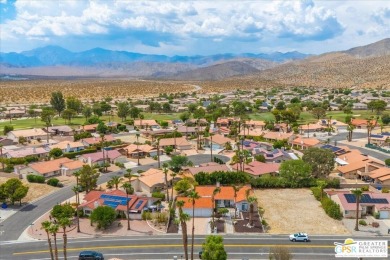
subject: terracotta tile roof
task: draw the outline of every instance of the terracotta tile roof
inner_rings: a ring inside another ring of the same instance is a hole
[[[349,163],[348,165],[338,167],[337,170],[342,173],[344,174],[349,172],[359,170],[365,168],[367,163],[366,161],[357,161],[353,163]]]
[[[98,125],[99,124],[88,124],[90,125],[85,125],[80,127],[81,130],[88,131],[95,131]]]
[[[263,136],[267,133],[262,130],[257,128],[253,128],[255,129],[249,129],[249,132],[248,129],[242,129],[239,134],[241,136],[246,136],[244,135],[253,136]]]
[[[47,161],[33,163],[28,166],[30,167],[37,172],[43,175],[49,173],[56,171],[59,171],[61,167],[64,163],[68,163],[73,161],[72,160],[67,158],[62,158],[58,159]]]
[[[230,170],[227,165],[223,164],[219,164],[215,165],[209,165],[196,167],[192,167],[188,168],[188,171],[192,174],[194,175],[199,173],[200,172],[211,173],[217,171],[230,171]]]
[[[213,207],[212,200],[209,198],[200,198],[196,200],[195,201],[195,208],[205,208],[212,209]],[[192,202],[189,198],[185,197],[179,197],[178,196],[177,201],[183,201],[185,202],[183,206],[184,209],[192,209]]]
[[[163,138],[165,139],[160,139],[160,146],[174,146],[175,144],[175,138]],[[179,146],[185,146],[192,145],[184,138],[186,137],[180,137],[176,138],[176,145]]]
[[[265,139],[278,140],[289,139],[293,134],[294,133],[289,133],[273,132],[268,132],[263,135],[263,136]]]
[[[148,153],[154,150],[158,150],[154,147],[146,144],[142,145],[138,145],[139,152],[140,151]],[[131,144],[126,147],[122,148],[130,153],[138,151],[137,150],[137,145],[135,144]]]
[[[251,125],[258,126],[264,126],[266,125],[264,121],[256,120],[248,120],[250,121],[246,121],[245,124],[245,125],[249,125],[253,126]]]
[[[377,121],[375,120],[359,119],[351,119],[351,124],[355,126],[367,126],[367,123],[370,122],[374,124],[375,125],[377,125]]]
[[[88,158],[91,158],[91,162],[97,162],[104,159],[103,156],[103,152],[101,151],[100,151],[93,153],[89,153],[81,155],[80,158],[82,158],[86,160],[88,160]],[[104,152],[105,155],[107,159],[113,160],[121,156],[122,156],[119,152],[118,150],[109,150]]]
[[[215,134],[217,135],[212,136],[212,144],[213,143],[221,145],[223,145],[229,142],[232,143],[234,143],[234,140],[231,139],[219,134]],[[208,137],[204,138],[210,141],[211,139],[210,137]]]
[[[159,125],[155,120],[149,119],[144,119],[142,120],[136,119],[135,121],[134,119],[134,125],[137,126],[141,126],[141,121],[142,121],[142,126],[147,126],[145,125],[152,126],[159,126]]]
[[[84,163],[78,160],[69,162],[63,164],[63,168],[64,167],[70,170],[74,170],[79,169],[83,167]]]
[[[354,162],[363,161],[367,161],[368,159],[367,157],[362,155],[360,151],[356,149],[351,149],[350,152],[343,154],[339,156],[338,157],[338,158],[343,160],[349,163],[349,164],[353,164]],[[343,148],[345,147],[341,147],[339,148]]]
[[[45,149],[41,147],[34,148],[30,147],[27,147],[21,150],[5,150],[5,154],[9,156],[11,158],[22,158],[31,155],[41,155],[48,154],[48,151]]]
[[[318,139],[314,138],[306,138],[298,137],[289,143],[296,145],[303,145],[309,147],[315,146],[316,145],[320,143],[320,141]]]
[[[369,177],[374,179],[377,178],[382,177],[388,175],[390,175],[390,168],[386,167],[381,167],[377,169],[372,171],[371,172],[369,176]]]
[[[280,164],[276,163],[264,163],[256,161],[255,161],[248,164],[244,164],[244,172],[246,172],[252,175],[257,176],[263,175],[265,174],[278,172],[280,167]],[[232,169],[237,169],[237,165],[239,169],[241,167],[237,164],[231,165]]]
[[[46,132],[41,129],[35,128],[34,129],[16,130],[9,132],[11,133],[16,137],[21,137],[21,136],[25,137],[42,136],[46,136],[47,134]]]
[[[162,170],[152,168],[142,173],[140,177],[138,177],[139,181],[143,182],[146,186],[151,187],[158,184],[165,184],[165,175]],[[170,181],[172,180],[171,171],[168,171],[167,176],[168,181]]]

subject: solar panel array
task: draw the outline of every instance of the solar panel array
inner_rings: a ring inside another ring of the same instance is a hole
[[[360,203],[381,204],[387,204],[388,202],[388,200],[384,198],[370,198],[372,197],[368,194],[363,194],[360,199]],[[354,194],[344,194],[345,197],[348,203],[356,203],[356,198]]]
[[[127,202],[131,200],[131,198],[127,199],[126,197],[116,196],[117,195],[102,194],[100,198],[103,199],[105,204],[109,203],[113,204],[116,203],[118,205],[126,205]]]
[[[139,200],[136,205],[135,208],[136,209],[137,209],[141,206],[144,201],[143,200]]]
[[[325,145],[321,147],[321,148],[325,149],[329,149],[333,151],[334,152],[336,152],[342,150],[341,148],[335,146],[329,145]]]

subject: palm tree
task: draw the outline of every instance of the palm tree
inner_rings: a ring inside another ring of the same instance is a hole
[[[254,208],[255,203],[257,203],[257,198],[253,196],[250,196],[250,193],[251,189],[247,189],[249,190],[246,190],[246,198],[249,204],[250,204],[249,219],[249,225],[252,226],[253,226],[253,222]]]
[[[373,121],[375,120],[371,118],[367,120],[367,132],[368,144],[372,143],[371,142],[371,134],[373,129],[375,128],[376,124],[377,121]]]
[[[71,225],[71,221],[70,219],[65,217],[66,218],[63,218],[59,219],[59,224],[63,230],[63,249],[64,259],[66,260],[67,258],[67,250],[66,252],[67,246],[67,239],[66,228]]]
[[[320,199],[322,199],[319,201],[322,201],[323,197],[323,191],[324,189],[327,185],[326,181],[320,180],[317,181],[317,186],[320,190],[321,191],[321,195]]]
[[[76,213],[77,229],[78,234],[80,231],[79,214],[79,212],[78,207],[80,203],[79,200],[79,188],[78,186],[74,186],[72,189],[73,193],[74,192],[76,196]]]
[[[221,188],[220,187],[216,187],[213,191],[211,198],[212,202],[213,209],[212,216],[212,228],[214,228],[215,224],[215,211],[216,213],[215,197],[216,195],[221,192]]]
[[[211,158],[211,162],[213,162],[213,144],[212,146],[213,142],[212,141],[213,133],[210,133],[210,146]]]
[[[123,187],[126,193],[126,197],[127,201],[126,205],[127,209],[127,223],[128,225],[127,230],[130,230],[130,224],[129,207],[129,195],[133,193],[133,188],[130,182],[126,182],[122,185],[122,189]]]
[[[235,209],[235,213],[234,218],[236,218],[237,212],[236,202],[237,196],[238,191],[241,190],[242,186],[232,185],[232,187],[234,191],[234,197]]]
[[[172,202],[174,200],[173,195],[174,187],[175,183],[174,180],[175,178],[178,174],[172,171],[170,175],[171,175],[172,179],[171,180],[171,186],[172,184],[171,191],[171,198]]]
[[[54,252],[55,260],[58,260],[58,256],[57,239],[57,234],[59,229],[59,225],[57,224],[51,224],[49,228],[49,232],[52,236],[53,234],[54,240]]]
[[[3,149],[2,151],[3,144],[0,144],[0,158],[2,166],[2,171],[4,171],[4,167],[3,154]]]
[[[140,161],[138,160],[140,160],[139,156],[140,158],[139,151],[139,140],[140,134],[138,133],[136,134],[137,144],[137,165],[139,166],[140,165]]]
[[[194,190],[191,191],[188,196],[189,197],[191,202],[192,202],[192,232],[191,249],[191,260],[193,260],[194,242],[194,235],[195,227],[194,222],[195,216],[195,201],[200,198],[199,194]]]
[[[356,218],[355,229],[353,230],[358,231],[359,231],[359,208],[360,198],[362,197],[363,191],[360,189],[354,189],[356,190],[352,190],[352,192],[355,196],[356,202]]]
[[[47,239],[49,247],[50,254],[51,256],[51,260],[54,260],[53,250],[51,241],[50,232],[50,228],[52,224],[50,221],[43,221],[41,224],[41,229],[44,229],[47,235]]]
[[[113,176],[109,182],[113,185],[114,185],[116,190],[118,190],[118,187],[122,180],[122,178],[118,176]]]
[[[185,257],[186,260],[188,260],[188,242],[187,225],[186,223],[189,219],[189,215],[185,213],[184,213],[182,208],[184,205],[184,201],[180,201],[182,200],[175,202],[179,209],[179,217],[178,221],[180,222],[182,229],[183,245]]]
[[[353,131],[355,128],[355,126],[350,123],[349,123],[347,127],[348,135],[348,141],[350,142],[352,141]]]
[[[168,165],[167,163],[163,163],[163,172],[165,176],[165,180],[166,192],[166,199],[167,203],[169,201],[169,197],[168,182],[168,175],[167,177],[168,171]]]

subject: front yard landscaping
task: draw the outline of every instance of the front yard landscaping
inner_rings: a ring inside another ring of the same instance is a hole
[[[310,189],[263,189],[254,191],[258,200],[258,203],[265,211],[263,218],[267,221],[269,226],[268,233],[275,234],[288,234],[296,232],[305,232],[309,234],[350,234],[341,221],[335,220],[327,216],[325,212],[321,206],[320,202],[315,199]]]

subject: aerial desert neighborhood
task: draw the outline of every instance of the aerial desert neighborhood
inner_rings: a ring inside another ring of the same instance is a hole
[[[390,4],[386,1],[189,1],[1,0],[0,70],[0,260],[45,260],[72,259],[86,260],[173,259],[193,260],[258,259],[389,259],[390,217],[390,37]]]

